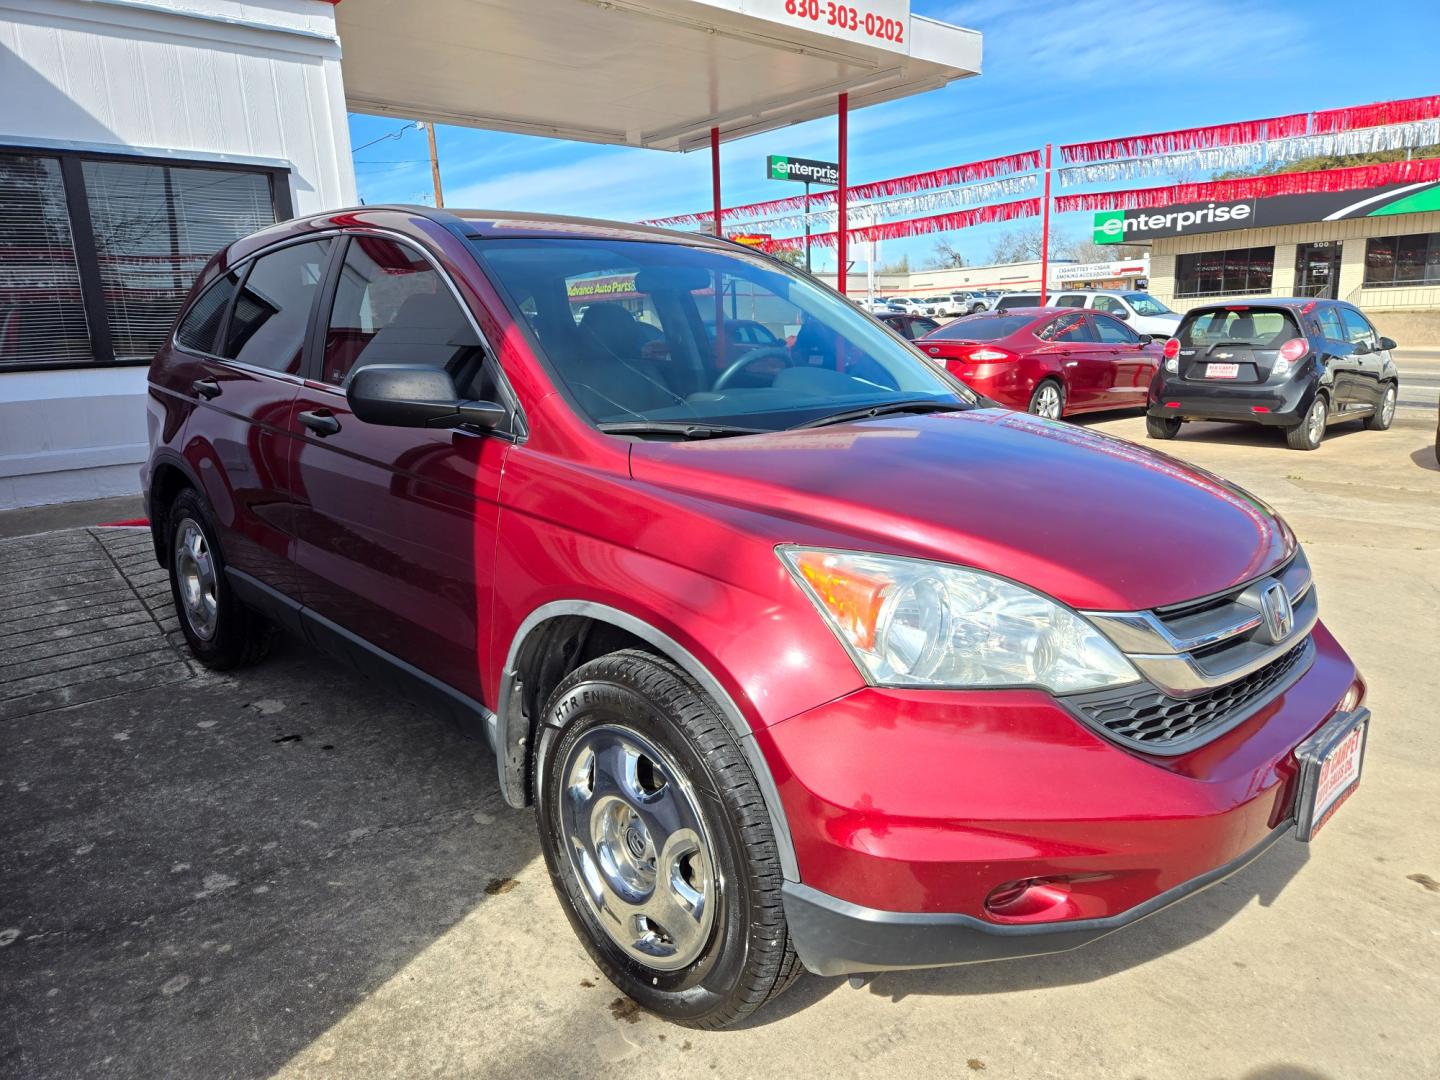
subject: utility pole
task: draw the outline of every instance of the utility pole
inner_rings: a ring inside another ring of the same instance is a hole
[[[427,133],[429,152],[434,190],[434,200],[436,208],[444,208],[443,197],[435,133],[435,126],[433,122],[423,122]]]

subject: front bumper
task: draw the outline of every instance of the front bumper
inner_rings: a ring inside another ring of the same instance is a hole
[[[1163,759],[1125,749],[1082,725],[1046,693],[1020,690],[987,692],[862,690],[757,732],[786,808],[801,879],[786,886],[785,903],[801,960],[821,974],[954,964],[1069,950],[1137,921],[1236,872],[1290,830],[1300,781],[1294,749],[1337,712],[1353,685],[1364,688],[1351,662],[1322,624],[1316,624],[1311,667],[1245,722],[1191,752]],[[995,901],[1013,885],[1038,882],[1044,903],[1015,907]]]

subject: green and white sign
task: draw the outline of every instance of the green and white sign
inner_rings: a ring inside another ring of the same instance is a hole
[[[1092,241],[1097,244],[1116,244],[1124,241],[1124,226],[1125,212],[1121,210],[1108,210],[1095,212]]]
[[[839,185],[839,171],[837,163],[779,155],[770,155],[767,160],[767,177],[776,180],[785,180],[832,186]]]

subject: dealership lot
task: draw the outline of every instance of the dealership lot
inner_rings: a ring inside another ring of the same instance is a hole
[[[530,818],[502,806],[488,751],[301,646],[287,641],[267,664],[234,676],[205,675],[176,648],[166,586],[141,530],[73,530],[0,541],[0,1003],[0,1073],[19,1076],[292,1075],[296,1076],[673,1074],[682,1070],[727,1077],[824,1072],[847,1075],[1324,1077],[1435,1075],[1440,1063],[1433,1013],[1440,986],[1440,863],[1431,823],[1437,818],[1434,642],[1440,637],[1440,475],[1433,449],[1440,353],[1402,354],[1406,391],[1392,431],[1336,426],[1316,453],[1288,452],[1274,432],[1228,425],[1190,425],[1165,450],[1237,480],[1285,514],[1310,552],[1325,617],[1370,681],[1375,724],[1362,788],[1309,849],[1288,841],[1223,886],[1082,952],[1007,964],[878,976],[858,990],[837,979],[806,978],[742,1031],[713,1034],[673,1027],[635,1010],[590,964],[552,896]],[[1133,415],[1085,421],[1086,426],[1143,442],[1143,420]]]

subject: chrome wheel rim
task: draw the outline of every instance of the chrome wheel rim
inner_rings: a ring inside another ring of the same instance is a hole
[[[1381,413],[1381,417],[1382,425],[1389,426],[1392,421],[1396,406],[1397,395],[1394,386],[1387,388],[1385,396],[1382,402]]]
[[[1325,421],[1325,406],[1323,400],[1318,400],[1312,405],[1307,422],[1307,433],[1309,440],[1312,444],[1317,444],[1322,437]]]
[[[204,533],[198,523],[190,518],[185,518],[177,525],[174,555],[174,563],[182,612],[191,630],[202,640],[211,640],[215,634],[218,618],[217,576],[213,556]]]
[[[566,851],[589,911],[612,942],[633,959],[653,969],[670,972],[683,969],[698,959],[710,937],[719,885],[711,847],[692,787],[669,756],[631,729],[607,724],[587,730],[570,748],[562,768],[559,807]]]
[[[1035,414],[1048,419],[1059,419],[1061,414],[1061,398],[1058,389],[1052,384],[1046,383],[1037,393],[1034,410]]]

